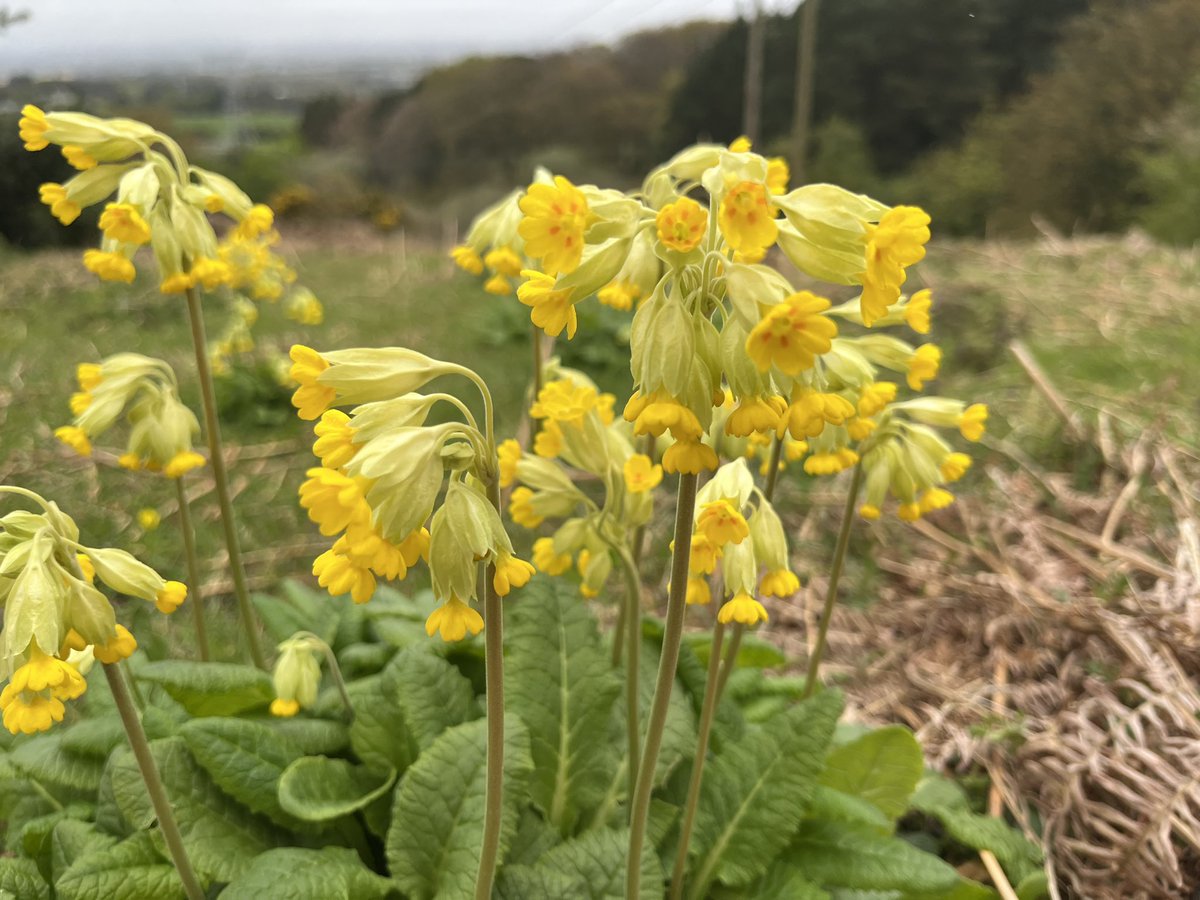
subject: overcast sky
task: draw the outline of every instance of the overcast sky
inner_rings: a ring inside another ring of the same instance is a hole
[[[472,51],[507,50],[535,53],[544,49],[588,42],[608,42],[626,33],[666,23],[706,18],[731,18],[751,6],[752,0],[451,0],[102,0],[0,0],[0,9],[28,10],[33,18],[0,34],[0,76],[17,73],[50,74],[69,69],[122,68],[139,71],[176,60],[193,68],[209,59],[320,61],[354,53],[387,52],[401,48],[411,54],[438,57]],[[795,1],[766,0],[768,10],[791,8]]]

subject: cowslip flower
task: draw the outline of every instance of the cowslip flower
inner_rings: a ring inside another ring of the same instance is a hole
[[[752,626],[768,620],[768,615],[765,607],[750,594],[744,591],[740,591],[722,605],[718,613],[718,621],[724,624],[735,623],[747,626]]]
[[[905,321],[912,330],[920,334],[925,335],[931,331],[931,322],[932,292],[928,289],[923,289],[910,296],[903,309]]]
[[[526,255],[541,261],[541,267],[548,276],[570,273],[578,266],[583,252],[585,230],[589,223],[590,213],[587,197],[565,177],[556,176],[552,184],[536,183],[530,186],[518,205],[524,216],[517,230],[524,242]]]
[[[712,544],[716,546],[739,543],[749,536],[749,527],[745,519],[730,499],[725,498],[703,504],[696,521],[696,529]]]
[[[633,454],[625,462],[623,466],[623,473],[626,489],[633,494],[643,493],[651,490],[661,482],[663,475],[662,465],[653,464],[649,457],[643,454]]]
[[[801,291],[790,296],[781,303],[774,305],[754,327],[746,340],[745,349],[760,371],[766,371],[774,366],[787,375],[795,375],[813,367],[816,356],[829,352],[837,332],[837,325],[822,313],[830,307],[830,302],[807,291]]]
[[[933,344],[924,344],[916,349],[908,363],[907,383],[915,392],[923,389],[925,382],[935,379],[939,371],[942,354],[940,348]]]
[[[767,187],[759,182],[743,181],[730,189],[721,201],[718,214],[719,227],[728,244],[737,252],[748,255],[758,254],[775,243],[778,233],[778,227],[774,217],[775,213],[769,201]]]
[[[534,324],[551,336],[557,336],[566,330],[568,339],[574,338],[578,324],[577,313],[572,300],[572,291],[568,289],[555,289],[556,278],[539,270],[522,270],[521,275],[527,279],[516,289],[519,302],[531,308],[531,318]]]
[[[960,417],[957,424],[963,437],[970,441],[976,442],[982,439],[988,417],[988,408],[985,404],[977,403],[966,408]]]
[[[533,563],[538,570],[553,576],[560,575],[569,570],[572,564],[572,559],[570,554],[556,552],[553,538],[546,537],[537,539],[533,546]]]
[[[452,595],[448,600],[434,610],[426,620],[425,626],[426,634],[432,637],[437,632],[445,642],[455,642],[463,640],[469,634],[475,636],[483,630],[484,624],[482,616],[473,608],[456,597]]]
[[[658,238],[669,249],[684,253],[689,252],[697,246],[704,237],[708,222],[708,211],[697,202],[687,197],[682,197],[674,202],[666,205],[658,212],[655,220]]]
[[[863,322],[869,327],[887,313],[888,308],[899,299],[900,289],[906,278],[905,268],[918,262],[925,257],[925,245],[930,237],[930,217],[918,207],[898,206],[887,211],[876,225],[866,226],[866,270],[861,274],[863,288],[861,306]]]

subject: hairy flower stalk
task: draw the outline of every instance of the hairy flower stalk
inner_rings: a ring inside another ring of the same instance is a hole
[[[626,898],[640,897],[641,860],[654,777],[679,655],[686,604],[688,569],[697,491],[697,474],[681,473],[679,477],[670,586],[662,649],[654,696],[648,720],[645,741],[639,764],[639,773],[631,803],[629,851],[627,857]]]
[[[195,543],[195,534],[191,515],[190,502],[188,498],[183,478],[175,479],[177,495],[181,538],[184,549],[189,581],[192,587],[193,618],[199,656],[202,661],[209,661],[210,651],[202,597],[198,558]]]
[[[154,809],[160,831],[189,900],[204,900],[205,896],[184,846],[182,836],[139,717],[118,663],[102,665],[128,739]]]
[[[490,900],[492,889],[498,857],[503,808],[504,737],[503,620],[501,599],[494,585],[495,564],[488,563],[485,570],[485,594],[484,601],[486,704],[487,728],[485,805],[485,821],[475,891],[476,900]],[[488,498],[498,514],[500,510],[500,489],[498,477],[488,483]]]
[[[205,421],[205,434],[209,450],[225,541],[238,609],[250,656],[256,666],[265,670],[267,665],[258,631],[258,624],[250,600],[227,473],[216,405],[215,395],[200,298],[194,287],[188,287],[186,291],[187,304]]]
[[[642,585],[637,565],[631,553],[623,547],[618,554],[626,579],[625,599],[613,638],[614,646],[619,646],[624,639],[626,646],[625,656],[626,722],[629,769],[628,776],[630,797],[634,796],[638,778],[638,760],[640,748],[640,697],[639,693],[640,651],[642,629],[641,600]]]
[[[838,587],[849,542],[855,507],[862,478],[862,465],[858,464],[854,468],[831,566],[829,583],[824,604],[818,626],[817,639],[809,659],[803,693],[804,699],[812,696],[818,684],[819,668],[826,645],[828,631],[833,610],[836,604]]]

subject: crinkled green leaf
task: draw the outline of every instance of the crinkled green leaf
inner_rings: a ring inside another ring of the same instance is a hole
[[[17,900],[49,900],[50,888],[40,874],[35,863],[31,859],[9,858],[0,858],[0,898],[11,897]]]
[[[190,858],[198,873],[214,880],[228,881],[244,870],[255,856],[279,844],[281,836],[269,821],[251,812],[220,790],[210,777],[190,755],[182,738],[177,737],[151,742],[152,750]],[[122,796],[133,808],[122,807],[123,816],[132,824],[153,811],[143,785],[139,799],[136,786],[141,777],[136,765],[119,764],[112,768],[113,789],[120,806]]]
[[[19,851],[21,855],[34,861],[43,877],[50,881],[53,872],[52,861],[53,834],[57,826],[63,822],[90,820],[94,815],[94,807],[89,804],[70,804],[66,807],[24,822],[11,846]]]
[[[345,760],[318,756],[298,758],[285,769],[278,781],[278,801],[283,810],[291,815],[308,822],[325,822],[351,813],[366,806],[376,799],[388,793],[395,780],[394,770],[382,775],[365,767],[355,765]]]
[[[300,749],[304,755],[334,755],[350,746],[349,730],[344,723],[328,719],[318,719],[297,716],[290,718],[279,718],[273,717],[264,721],[270,728]]]
[[[394,647],[384,643],[355,643],[342,648],[337,655],[344,678],[353,679],[364,677],[381,671],[396,652]]]
[[[392,884],[387,879],[366,868],[354,850],[338,847],[325,847],[319,850],[288,847],[270,850],[256,858],[246,870],[221,893],[221,900],[349,900],[383,900],[392,891]]]
[[[263,594],[254,594],[251,599],[267,632],[275,643],[279,643],[290,638],[297,632],[304,631],[313,633],[327,643],[332,643],[337,631],[341,603],[323,591],[318,592],[296,581],[287,580],[280,586],[285,596],[279,597]]]
[[[594,813],[589,816],[589,827],[601,827],[618,824],[614,815],[621,801],[628,797],[628,758],[626,734],[625,691],[621,689],[611,714],[606,752],[609,756],[608,770],[611,774],[606,790]],[[680,762],[694,752],[696,740],[696,718],[687,693],[677,683],[669,698],[667,717],[663,726],[662,742],[656,767],[655,787],[663,785]],[[640,735],[644,736],[654,695],[660,650],[650,639],[642,642],[640,658],[639,692]],[[691,652],[684,647],[680,659]]]
[[[224,792],[256,812],[263,813],[285,827],[293,827],[296,823],[280,806],[278,791],[280,777],[286,768],[303,755],[299,747],[267,725],[259,722],[227,717],[210,717],[189,721],[179,731],[193,757]]]
[[[734,669],[747,668],[761,669],[782,667],[787,664],[787,656],[772,643],[747,633],[742,636]],[[707,666],[709,661],[712,642],[711,632],[695,632],[685,635],[685,639],[694,651],[701,664]]]
[[[109,847],[116,843],[116,839],[100,830],[92,823],[75,819],[64,819],[55,826],[52,836],[51,871],[56,879],[77,859],[89,853]]]
[[[889,726],[869,732],[856,740],[831,749],[819,780],[822,785],[868,801],[880,809],[889,820],[896,821],[907,810],[909,800],[922,776],[924,765],[924,757],[920,746],[909,730],[899,726]]]
[[[1048,878],[1044,870],[1032,873],[1023,879],[1015,887],[1019,900],[1042,900],[1049,896]]]
[[[150,828],[156,817],[133,753],[128,747],[118,747],[109,758],[98,803],[97,822],[107,830],[117,835]],[[108,803],[109,798],[117,814],[113,816]]]
[[[897,890],[913,892],[947,891],[955,888],[960,879],[955,869],[936,856],[918,849],[900,838],[880,835],[868,829],[846,823],[805,820],[788,850],[788,857],[813,881],[825,887],[844,887],[862,890]]]
[[[383,674],[352,682],[347,687],[356,716],[349,728],[350,742],[354,752],[365,765],[379,773],[402,772],[411,764],[414,757],[404,718],[394,691]]]
[[[799,868],[785,858],[776,860],[762,876],[744,888],[732,889],[718,887],[713,893],[714,900],[742,900],[742,898],[754,898],[754,900],[830,900],[830,895],[807,879]]]
[[[56,811],[56,806],[48,799],[37,793],[27,793],[24,797],[15,803],[6,821],[5,848],[11,851],[20,851],[23,841],[23,831],[26,825]]]
[[[529,727],[534,768],[531,784],[532,797],[562,834],[570,834],[582,812],[594,809],[611,777],[611,756],[599,736],[604,734],[621,685],[602,649],[595,621],[579,598],[557,588],[553,582],[539,579],[526,586],[506,617],[507,706]]]
[[[487,722],[479,719],[446,730],[409,768],[396,791],[391,827],[386,840],[387,859],[393,878],[413,900],[472,898],[484,819]],[[516,831],[518,810],[527,803],[527,786],[532,765],[527,728],[514,716],[505,716],[504,804],[500,833],[500,855],[501,861]]]
[[[876,806],[863,798],[850,795],[818,783],[815,788],[809,802],[808,815],[815,820],[836,820],[861,825],[876,831],[882,835],[891,834],[894,828],[893,822]]]
[[[535,807],[529,806],[521,811],[517,829],[508,852],[508,862],[509,866],[520,865],[532,865],[538,861],[543,853],[560,842],[561,838],[556,830]]]
[[[900,900],[998,900],[999,894],[993,889],[978,882],[960,877],[958,882],[948,890],[929,892],[906,891],[899,895]]]
[[[629,829],[592,829],[547,851],[533,868],[538,871],[568,877],[572,882],[572,892],[563,896],[585,900],[625,900],[626,861],[629,848]],[[663,873],[652,846],[647,842],[642,849],[639,900],[655,900],[663,897]]]
[[[254,667],[230,663],[174,660],[145,663],[138,669],[137,676],[139,680],[159,685],[193,716],[209,716],[232,715],[267,704],[275,697],[270,675]]]
[[[530,898],[573,898],[577,896],[578,884],[576,880],[567,874],[547,870],[530,865],[510,865],[501,870],[495,883],[495,894],[498,900],[530,900]]]
[[[364,608],[367,623],[381,640],[400,648],[429,641],[424,629],[424,621],[437,604],[430,591],[420,591],[410,597],[384,585],[379,585],[371,603]]]
[[[429,645],[419,645],[400,651],[385,668],[383,687],[395,696],[405,722],[407,732],[415,742],[414,754],[428,748],[445,729],[475,717],[475,698],[470,682],[451,663],[429,651]]]
[[[55,888],[60,900],[171,900],[185,897],[183,886],[173,865],[159,854],[150,833],[141,832],[123,842],[96,850],[79,857],[56,881]]]
[[[101,759],[67,750],[63,746],[63,732],[52,732],[23,742],[8,755],[9,761],[27,777],[36,780],[46,787],[54,786],[69,789],[72,795],[82,794],[93,795],[98,790],[104,763]]]
[[[125,742],[126,737],[122,722],[114,715],[80,721],[62,731],[62,748],[75,754],[105,758],[117,746]]]
[[[692,898],[702,897],[714,879],[731,886],[743,885],[762,874],[795,832],[814,787],[842,704],[841,695],[827,690],[784,713],[762,727],[748,731],[741,740],[724,748],[707,767],[691,848],[694,867]]]
[[[949,837],[958,843],[976,850],[991,850],[1013,882],[1019,882],[1040,869],[1042,861],[1042,850],[1022,834],[1001,819],[972,812],[965,793],[958,785],[948,779],[932,776],[923,780],[912,797],[911,808],[939,819]]]

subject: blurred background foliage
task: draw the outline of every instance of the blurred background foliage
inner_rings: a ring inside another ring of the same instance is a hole
[[[809,179],[834,181],[892,202],[916,202],[928,208],[943,235],[1021,236],[1044,224],[1067,232],[1119,232],[1138,225],[1162,240],[1187,243],[1200,236],[1200,3],[1190,0],[836,0],[820,5],[813,129],[808,149]],[[748,21],[698,22],[631,35],[611,46],[592,46],[534,56],[474,57],[428,71],[408,88],[380,93],[282,96],[264,84],[195,77],[12,81],[0,90],[0,116],[31,100],[54,107],[59,99],[98,113],[135,115],[182,136],[188,150],[296,219],[364,218],[383,231],[399,227],[444,239],[500,193],[527,181],[538,162],[578,180],[632,187],[639,173],[695,140],[729,141],[741,132]],[[62,166],[47,154],[22,154],[12,127],[0,127],[0,238],[26,247],[71,242],[87,225],[62,230],[38,211],[26,185],[62,176]],[[760,147],[773,154],[791,150],[798,12],[765,17]]]

